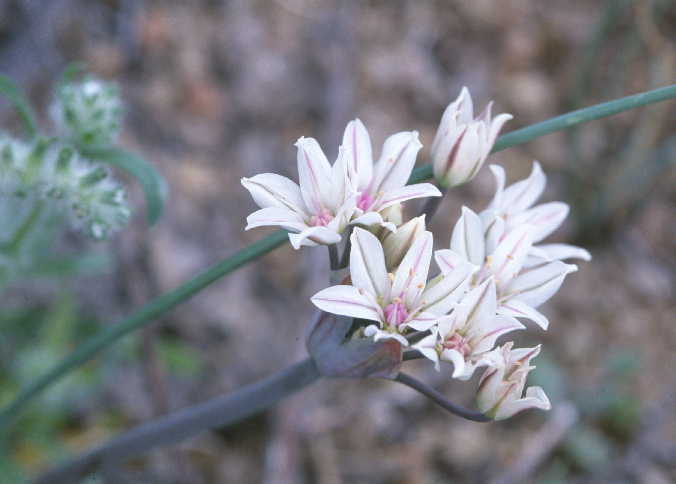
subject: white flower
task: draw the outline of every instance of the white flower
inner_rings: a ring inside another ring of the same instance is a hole
[[[365,330],[365,335],[376,339],[393,338],[405,346],[409,344],[404,335],[410,330],[425,331],[433,327],[440,315],[446,314],[465,291],[473,268],[468,264],[449,274],[436,279],[434,284],[426,284],[433,247],[432,233],[426,231],[419,235],[411,245],[395,273],[387,273],[382,245],[376,237],[364,229],[356,228],[351,237],[350,269],[352,285],[337,285],[323,290],[313,296],[312,301],[320,310],[336,314],[375,321],[378,325],[370,325]]]
[[[449,104],[444,112],[431,149],[434,176],[442,186],[455,186],[469,181],[476,175],[490,153],[504,123],[513,118],[511,114],[501,114],[492,119],[491,114],[492,102],[488,104],[483,113],[474,119],[472,99],[467,88],[463,87],[460,94],[456,100]]]
[[[497,304],[494,280],[489,279],[466,294],[454,308],[450,315],[440,319],[437,328],[428,336],[412,346],[434,362],[438,371],[440,360],[453,363],[454,369],[452,377],[466,380],[470,378],[476,368],[487,364],[486,354],[492,350],[498,338],[506,333],[525,328],[515,318],[496,314]]]
[[[491,356],[493,361],[491,366],[484,373],[480,381],[477,393],[477,404],[481,412],[496,420],[506,419],[524,410],[531,408],[537,408],[548,411],[552,405],[541,387],[529,387],[522,398],[528,372],[536,367],[528,365],[532,359],[540,353],[540,345],[534,348],[512,349],[513,342],[509,342],[494,351]]]
[[[305,246],[314,246],[318,244],[334,244],[341,240],[340,234],[344,229],[352,214],[354,203],[354,194],[350,192],[342,152],[332,167],[315,139],[302,137],[295,143],[298,149],[297,158],[300,186],[288,178],[272,173],[259,174],[251,178],[242,178],[241,183],[251,194],[254,200],[261,208],[248,217],[246,230],[261,226],[280,226],[294,233],[289,234],[290,242],[295,249]]]
[[[370,137],[364,125],[358,118],[348,123],[343,136],[342,147],[348,172],[353,189],[358,193],[355,215],[352,223],[367,226],[376,224],[386,227],[392,231],[396,230],[395,225],[383,219],[382,211],[391,206],[412,199],[441,195],[440,191],[433,185],[429,183],[406,185],[414,166],[417,154],[422,146],[416,131],[395,133],[385,140],[379,159],[374,165]]]
[[[415,240],[426,230],[425,221],[425,214],[410,220],[404,224],[398,227],[397,232],[386,232],[382,240],[382,244],[385,256],[386,266],[389,271],[396,268],[401,262]]]
[[[533,206],[537,199],[541,196],[546,184],[546,178],[539,163],[535,161],[530,175],[525,179],[517,182],[505,188],[505,173],[503,168],[497,165],[491,165],[490,168],[496,179],[496,193],[490,204],[480,215],[485,226],[495,223],[496,219],[501,220],[501,229],[506,234],[510,232],[515,228],[526,224],[534,227],[532,234],[532,244],[538,243],[552,233],[563,223],[569,212],[569,206],[562,202],[551,202]],[[536,257],[549,260],[561,260],[571,258],[579,258],[587,261],[591,259],[591,255],[584,249],[566,244],[547,244],[533,247],[529,254]],[[496,236],[503,237],[502,233]]]
[[[435,257],[443,273],[453,271],[460,263],[469,262],[480,267],[472,281],[473,286],[479,285],[489,278],[493,278],[497,287],[498,307],[497,312],[502,315],[530,319],[544,329],[548,327],[548,319],[535,309],[549,299],[560,287],[566,275],[577,270],[577,266],[554,260],[528,258],[532,250],[533,237],[537,232],[536,226],[524,224],[513,227],[509,232],[503,231],[504,219],[497,217],[491,220],[488,226],[469,208],[463,207],[461,216],[453,230],[450,249],[437,251]]]

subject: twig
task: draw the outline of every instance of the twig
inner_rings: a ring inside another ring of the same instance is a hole
[[[313,361],[308,358],[260,381],[244,387],[234,392],[182,410],[161,418],[139,426],[125,433],[103,445],[72,460],[42,475],[36,480],[34,484],[70,484],[93,472],[103,464],[118,463],[125,459],[160,445],[169,445],[206,430],[218,427],[223,428],[266,409],[285,397],[303,388],[317,380],[320,376]]]
[[[404,373],[399,373],[394,380],[407,386],[415,390],[429,398],[435,403],[451,413],[469,420],[477,422],[491,422],[491,418],[479,412],[473,411],[460,406],[446,399],[443,395],[424,383]]]

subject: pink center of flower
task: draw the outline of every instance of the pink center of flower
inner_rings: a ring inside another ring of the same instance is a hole
[[[357,207],[362,210],[366,211],[372,206],[375,201],[375,198],[367,192],[362,192],[359,196],[357,200]]]
[[[325,208],[321,208],[320,213],[310,216],[310,226],[325,226],[329,224],[334,217],[330,211]]]
[[[445,339],[442,345],[444,349],[452,349],[458,351],[461,355],[466,356],[471,353],[472,350],[470,345],[464,337],[457,333],[454,333],[453,335]]]
[[[407,310],[403,302],[396,297],[393,302],[386,306],[384,312],[387,323],[391,326],[397,327],[407,320],[409,315]]]

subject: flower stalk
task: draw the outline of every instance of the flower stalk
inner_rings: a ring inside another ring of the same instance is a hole
[[[320,376],[313,361],[308,358],[276,373],[258,382],[245,386],[233,392],[176,412],[137,427],[84,454],[69,461],[47,472],[35,480],[35,484],[68,484],[76,482],[104,466],[120,465],[125,459],[158,446],[170,445],[210,429],[227,427],[269,408],[282,399],[302,389],[318,380]]]

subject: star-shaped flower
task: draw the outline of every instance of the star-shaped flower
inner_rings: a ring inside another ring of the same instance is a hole
[[[460,264],[468,262],[481,267],[472,279],[472,286],[477,286],[492,277],[495,282],[498,300],[498,314],[529,319],[547,330],[548,320],[544,315],[535,309],[549,299],[560,287],[566,275],[577,270],[577,266],[564,263],[558,260],[551,261],[539,259],[537,263],[527,264],[528,257],[532,250],[533,233],[537,230],[534,226],[527,224],[517,226],[507,233],[497,230],[500,236],[495,238],[490,226],[485,228],[480,217],[470,209],[463,207],[461,216],[453,230],[450,250],[438,250],[435,257],[443,273],[453,271]]]
[[[435,363],[435,367],[439,370],[439,361],[451,362],[454,366],[453,377],[465,380],[470,378],[476,368],[487,364],[486,355],[492,350],[498,338],[506,333],[525,328],[515,318],[496,314],[497,306],[495,282],[489,279],[465,295],[453,309],[450,315],[440,319],[437,327],[433,329],[432,333],[412,346]]]
[[[375,224],[384,226],[393,231],[397,228],[390,222],[384,219],[381,212],[385,209],[394,205],[408,200],[433,196],[441,196],[441,192],[433,185],[429,183],[406,185],[413,169],[418,151],[422,147],[416,131],[395,133],[385,140],[379,160],[374,164],[370,137],[364,125],[358,118],[348,123],[343,136],[342,145],[349,176],[354,190],[358,193],[353,223],[366,226]]]
[[[497,165],[489,166],[496,179],[496,192],[493,199],[487,208],[479,214],[485,227],[491,226],[497,237],[503,237],[515,228],[524,225],[530,225],[534,227],[532,235],[532,243],[536,244],[551,234],[563,223],[569,212],[569,206],[565,203],[556,201],[533,206],[544,190],[546,183],[546,177],[539,163],[535,161],[530,175],[526,179],[516,182],[505,188],[505,170]],[[582,248],[566,244],[546,244],[532,247],[529,255],[549,260],[562,260],[572,258],[576,258],[588,261],[592,258],[589,252]]]
[[[279,226],[290,231],[289,238],[292,245],[295,249],[305,246],[314,246],[320,244],[334,244],[341,240],[341,234],[348,222],[354,209],[354,195],[350,190],[345,163],[341,152],[332,167],[315,139],[302,137],[296,142],[299,185],[287,178],[273,173],[260,174],[250,178],[242,178],[241,183],[251,194],[254,201],[262,208],[247,217],[246,230],[261,226]]]
[[[376,237],[364,229],[356,228],[351,237],[350,272],[352,285],[336,285],[323,290],[312,297],[312,302],[321,310],[340,315],[370,320],[378,324],[366,326],[364,334],[375,339],[392,338],[407,346],[408,342],[405,336],[410,330],[423,331],[429,330],[442,315],[446,314],[465,291],[473,268],[467,264],[448,274],[435,279],[433,284],[428,285],[427,279],[433,248],[432,234],[427,230],[417,237],[394,273],[387,273],[382,245]]]

